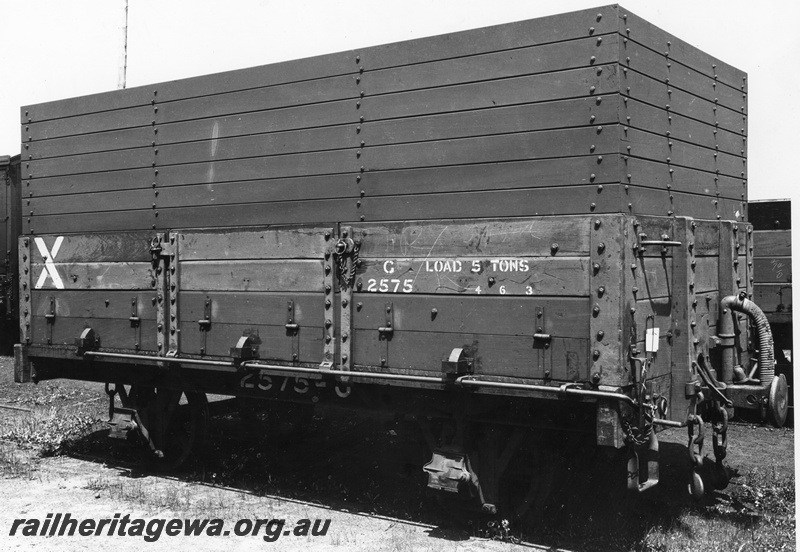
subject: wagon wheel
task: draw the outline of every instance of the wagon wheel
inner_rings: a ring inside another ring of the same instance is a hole
[[[142,386],[133,386],[123,401],[124,405],[136,408],[146,433],[155,450],[154,468],[167,471],[176,469],[189,459],[190,455],[204,443],[208,422],[208,406],[205,394],[197,392],[192,392]]]
[[[779,428],[783,426],[786,420],[788,409],[788,387],[785,375],[781,374],[774,377],[770,386],[768,405],[769,418],[773,425]]]
[[[526,526],[532,526],[539,525],[543,519],[545,510],[551,497],[557,470],[557,463],[551,450],[546,446],[536,446],[531,450],[519,450],[501,481],[501,510],[504,516],[514,521],[519,521]]]

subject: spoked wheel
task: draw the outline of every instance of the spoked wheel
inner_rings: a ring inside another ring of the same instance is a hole
[[[186,462],[194,451],[203,445],[208,424],[208,405],[205,394],[197,392],[187,392],[169,389],[140,386],[133,386],[127,396],[122,399],[123,405],[136,409],[140,417],[143,427],[140,432],[142,437],[153,452],[155,469],[168,471],[176,469]]]

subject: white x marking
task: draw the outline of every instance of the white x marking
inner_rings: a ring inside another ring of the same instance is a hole
[[[35,289],[41,289],[47,281],[48,273],[56,289],[64,289],[64,284],[57,271],[55,266],[54,259],[57,255],[63,241],[63,235],[56,238],[52,251],[48,250],[43,238],[39,237],[34,238],[35,243],[44,260],[45,266],[35,286]]]

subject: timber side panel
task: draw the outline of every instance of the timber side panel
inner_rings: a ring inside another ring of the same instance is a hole
[[[295,292],[283,293],[236,292],[224,291],[203,292],[181,291],[179,310],[181,318],[181,350],[187,354],[203,354],[226,357],[230,355],[230,350],[242,336],[250,336],[259,348],[259,358],[283,361],[321,362],[323,352],[324,320],[324,298],[322,293],[315,294]],[[295,331],[287,329],[287,306],[291,302],[293,309],[293,322],[299,326]],[[198,322],[201,318],[210,320],[210,325],[202,330]],[[205,305],[208,300],[210,304],[208,310]]]
[[[30,259],[25,262],[31,277],[24,290],[30,312],[30,330],[28,336],[34,344],[73,345],[85,328],[92,328],[105,347],[129,350],[156,350],[156,273],[151,263],[150,233],[119,233],[36,237],[30,245]]]
[[[474,221],[442,221],[356,225],[351,229],[361,244],[353,298],[358,307],[353,313],[353,364],[404,371],[441,372],[441,362],[455,348],[465,348],[466,354],[475,360],[476,373],[505,377],[552,378],[564,381],[587,378],[588,274],[588,217],[577,217],[567,221],[550,218]],[[546,349],[534,339],[534,333],[548,333],[553,337]],[[559,239],[567,252],[579,254],[571,257],[562,252]],[[392,332],[378,331],[389,326]]]

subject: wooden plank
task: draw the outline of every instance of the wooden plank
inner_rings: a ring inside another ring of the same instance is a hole
[[[544,308],[546,313],[546,332],[554,336],[586,338],[589,330],[588,318],[591,311],[589,300],[584,297],[493,297],[489,299],[480,297],[419,295],[383,295],[363,293],[356,293],[355,300],[363,305],[353,315],[354,328],[358,330],[372,330],[377,337],[378,328],[385,326],[385,302],[391,302],[393,310],[393,327],[396,332],[437,332],[441,334],[469,334],[529,336],[529,349],[533,344],[533,334],[537,332],[536,306]]]
[[[754,280],[757,284],[766,283],[791,283],[792,279],[791,270],[791,257],[778,257],[762,258],[756,257],[754,260]]]
[[[319,364],[322,360],[323,344],[323,331],[318,328],[301,328],[297,336],[299,342],[295,350],[292,336],[288,335],[284,327],[280,326],[220,323],[212,325],[205,338],[205,343],[196,321],[183,320],[181,324],[181,351],[185,354],[204,354],[213,356],[230,357],[230,349],[235,346],[241,336],[246,335],[254,337],[259,346],[259,358],[265,360],[292,362],[294,351],[298,352],[298,361]]]
[[[718,123],[720,127],[736,134],[747,135],[746,115],[722,106],[717,107],[714,102],[688,93],[676,88],[669,88],[665,83],[657,81],[633,70],[629,70],[620,74],[620,83],[621,89],[626,91],[629,96],[635,99],[663,109],[668,105],[670,111],[698,120],[711,125]]]
[[[159,143],[158,152],[159,163],[165,165],[259,157],[357,147],[359,143],[357,133],[352,125],[339,125],[331,127],[316,128],[239,137],[209,137],[205,140],[165,145]]]
[[[79,194],[100,191],[106,191],[130,189],[141,189],[150,188],[156,179],[153,168],[82,174],[49,178],[34,178],[29,181],[29,187],[26,182],[26,192],[31,191],[34,197],[74,193]]]
[[[594,185],[585,189],[587,193],[586,199],[597,195],[597,186],[619,182],[621,167],[619,156],[605,155],[601,164],[594,155],[568,158],[557,158],[482,164],[457,165],[386,171],[370,171],[363,174],[358,188],[364,191],[366,201],[375,196],[477,191],[528,188],[552,188],[577,184]]]
[[[630,128],[627,132],[624,132],[622,140],[626,148],[630,146],[628,153],[632,156],[663,162],[669,160],[670,164],[701,170],[716,174],[717,169],[723,175],[741,178],[746,175],[746,169],[745,160],[740,157],[700,147],[676,140],[671,141],[658,135]]]
[[[321,229],[301,227],[289,227],[278,229],[241,231],[186,232],[178,234],[181,250],[180,261],[206,260],[284,259],[322,259],[327,251],[335,245],[331,242],[332,229]]]
[[[198,140],[208,140],[213,138],[265,133],[348,124],[352,124],[353,132],[359,121],[359,115],[352,100],[348,100],[265,111],[255,112],[166,124],[156,126],[159,144],[168,144]]]
[[[66,175],[82,175],[87,173],[151,167],[153,162],[158,159],[154,154],[153,147],[138,148],[77,155],[69,155],[62,157],[34,160],[30,162],[30,172],[38,178],[43,177],[50,177]]]
[[[126,129],[86,134],[61,138],[50,139],[28,142],[24,144],[25,153],[35,160],[68,155],[76,155],[106,151],[111,151],[150,146],[156,137],[151,127],[137,127]]]
[[[608,6],[601,9],[590,9],[465,31],[378,46],[359,50],[360,62],[367,71],[379,68],[420,63],[449,58],[524,47],[536,44],[546,44],[582,38],[591,35],[599,36],[618,31],[617,6]]]
[[[595,214],[616,212],[620,210],[620,195],[619,185],[607,185],[600,191],[596,185],[497,191],[438,194],[430,194],[423,196],[400,196],[369,198],[362,201],[359,211],[368,221],[395,220],[404,218],[408,212],[418,219],[465,218],[508,216],[513,217],[558,214]]]
[[[746,194],[746,184],[742,184],[742,179],[680,166],[660,161],[655,161],[633,157],[629,157],[625,164],[627,182],[632,186],[643,186],[691,193],[705,196],[720,197],[738,200],[742,199],[742,194]]]
[[[710,77],[716,76],[717,80],[737,90],[746,90],[746,73],[696,48],[666,32],[627,10],[619,8],[619,26],[625,37],[643,44],[657,52],[663,53],[668,52],[670,58]]]
[[[355,68],[351,67],[352,72],[346,75],[336,76],[234,91],[184,99],[182,98],[164,102],[162,98],[158,103],[157,124],[161,124],[207,117],[216,117],[255,111],[262,111],[288,107],[358,98],[360,89],[356,79]]]
[[[72,136],[90,133],[118,130],[136,127],[149,127],[154,119],[152,106],[141,106],[120,110],[85,113],[79,111],[73,116],[25,124],[22,133],[22,141],[24,142]]]
[[[134,231],[154,228],[155,220],[152,210],[138,210],[136,211],[115,211],[92,213],[82,213],[80,217],[73,214],[66,214],[26,217],[23,221],[23,234],[29,234],[82,233],[120,231]]]
[[[148,290],[153,289],[152,283],[156,277],[151,263],[133,262],[56,262],[47,270],[44,263],[33,258],[31,265],[31,272],[37,279],[33,281],[35,289],[74,289],[133,290]],[[61,281],[55,281],[50,270],[55,270]]]
[[[100,320],[117,319],[127,321],[130,325],[130,318],[133,313],[132,303],[135,298],[136,315],[143,320],[156,320],[156,309],[154,304],[155,292],[130,292],[93,288],[87,291],[71,290],[35,290],[31,295],[32,312],[37,316],[41,317],[50,312],[50,297],[55,297],[55,309],[56,319],[67,318],[83,318]],[[103,326],[99,326],[94,329],[99,330]]]
[[[35,122],[74,116],[83,113],[117,110],[148,105],[154,97],[150,86],[143,86],[123,89],[112,92],[105,92],[92,94],[79,97],[59,100],[22,107],[20,122],[24,125],[30,121]]]
[[[341,221],[358,220],[359,216],[354,198],[298,201],[288,201],[231,205],[216,205],[167,209],[159,210],[159,220],[165,227],[180,228],[207,228],[221,226],[254,226],[263,225],[266,221],[270,224],[334,224]]]
[[[367,146],[449,139],[462,137],[563,128],[591,125],[605,125],[618,123],[618,111],[611,101],[598,102],[593,98],[577,98],[536,103],[515,105],[414,117],[364,122],[358,133],[359,139],[364,141]]]
[[[353,226],[353,233],[362,238],[360,258],[429,256],[433,257],[456,256],[545,256],[552,253],[552,244],[557,242],[559,254],[569,256],[587,255],[589,248],[588,236],[591,218],[585,217],[542,218],[519,220],[473,220],[469,221],[441,220],[423,223],[405,221],[400,223],[380,224],[358,224]]]
[[[98,232],[81,235],[49,236],[39,236],[48,252],[52,255],[56,240],[60,240],[57,253],[53,259],[59,262],[80,263],[96,263],[125,261],[130,262],[150,262],[151,258],[150,247],[150,241],[154,234],[150,232],[136,232],[102,233]],[[32,257],[35,260],[41,258],[39,249],[34,245]]]
[[[359,112],[367,122],[382,119],[467,110],[581,97],[614,94],[619,91],[616,65],[606,65],[596,68],[575,69],[553,73],[474,83],[367,97],[362,103]],[[604,96],[603,101],[611,99]]]
[[[388,356],[385,351],[383,342],[379,342],[375,331],[357,330],[354,334],[353,346],[354,364],[368,366],[382,366],[381,360],[386,360],[385,365],[394,369],[441,373],[441,361],[448,357],[453,348],[464,348],[474,359],[475,374],[484,375],[544,379],[544,369],[538,369],[536,359],[537,351],[532,347],[531,338],[526,337],[426,332],[397,332],[388,344]],[[553,339],[550,347],[557,352],[552,355],[551,373],[556,372],[565,375],[564,380],[571,381],[586,379],[587,340],[571,338]]]
[[[712,76],[706,75],[674,60],[673,56],[666,57],[663,52],[655,52],[631,39],[620,43],[620,61],[622,65],[630,70],[635,70],[667,85],[671,88],[679,88],[695,96],[707,99],[740,113],[746,114],[746,94],[738,90],[714,80]]]
[[[253,180],[190,185],[171,187],[159,187],[157,201],[158,209],[198,206],[212,206],[246,204],[252,203],[336,199],[348,197],[357,198],[364,187],[358,182],[353,174],[282,178],[267,180]],[[355,207],[355,198],[349,201]]]
[[[445,294],[506,295],[528,296],[532,295],[561,296],[587,295],[589,282],[589,259],[579,257],[540,258],[528,257],[486,257],[478,259],[474,257],[382,258],[362,258],[358,271],[357,290],[373,293],[403,294],[412,293]]]
[[[791,256],[791,230],[757,230],[753,232],[754,257],[766,257],[787,256]],[[753,203],[750,203],[750,215],[752,218],[753,212]]]
[[[207,183],[253,179],[322,175],[358,172],[361,163],[357,157],[356,148],[350,149],[294,154],[277,155],[266,157],[228,160],[180,165],[159,166],[159,181],[175,185]]]
[[[626,192],[625,198],[630,206],[628,211],[634,214],[649,214],[665,216],[686,216],[698,219],[713,220],[719,217],[723,220],[742,220],[745,215],[743,202],[724,198],[718,199],[675,191],[667,191],[643,187],[630,187]]]
[[[205,318],[205,300],[211,300],[211,318],[212,328],[218,324],[239,324],[255,326],[280,326],[284,331],[287,321],[287,301],[294,301],[293,321],[303,328],[320,328],[324,326],[325,314],[324,295],[320,293],[312,294],[300,293],[226,292],[208,292],[184,291],[179,294],[179,310],[181,319],[187,323]]]
[[[720,151],[735,155],[746,156],[746,138],[740,134],[684,116],[671,109],[667,110],[664,105],[654,106],[629,97],[626,101],[620,101],[620,117],[632,127],[660,135],[710,148],[718,147]]]
[[[91,213],[101,211],[130,211],[134,210],[145,211],[153,208],[159,198],[151,188],[132,190],[117,190],[106,192],[86,192],[78,194],[69,194],[37,197],[33,196],[26,199],[25,206],[26,214],[35,215],[50,215]],[[158,190],[159,196],[162,191]]]
[[[66,345],[72,348],[85,328],[90,327],[95,330],[95,335],[99,336],[101,346],[110,348],[137,351],[136,342],[140,351],[157,351],[156,337],[157,333],[155,321],[143,320],[139,329],[132,328],[129,320],[90,318],[76,318],[68,317],[56,318],[55,323],[49,324],[44,317],[37,317],[32,319],[32,343],[40,344]]]
[[[619,125],[609,125],[605,127],[594,127],[518,133],[409,144],[369,147],[362,149],[361,162],[366,170],[386,170],[461,164],[485,163],[554,157],[574,157],[593,153],[597,155],[606,155],[619,152]]]
[[[292,260],[238,261],[185,261],[181,263],[180,289],[187,291],[253,291],[300,292],[323,291],[323,261]]]
[[[283,84],[356,73],[359,68],[355,58],[359,55],[353,51],[342,51],[303,59],[286,61],[250,68],[241,69],[168,82],[152,86],[158,93],[157,97],[160,103],[180,99]]]
[[[617,62],[619,35],[609,34],[598,40],[597,36],[587,36],[557,43],[541,44],[474,55],[458,54],[453,58],[406,65],[410,60],[402,60],[404,65],[388,69],[368,70],[364,75],[361,84],[368,97],[376,94],[453,85],[468,82],[501,79],[523,75],[552,72]]]

